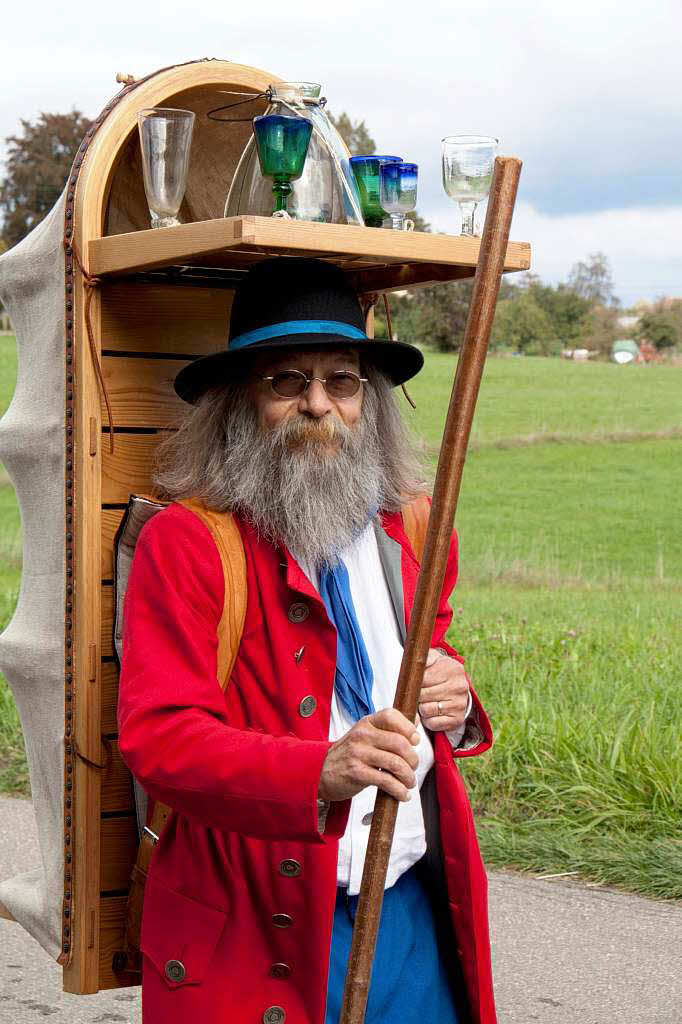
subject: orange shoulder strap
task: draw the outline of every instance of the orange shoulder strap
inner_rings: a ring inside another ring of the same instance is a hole
[[[408,504],[404,505],[402,509],[403,526],[407,537],[419,562],[421,563],[425,544],[426,535],[430,513],[430,504],[427,494],[423,493]]]
[[[222,616],[218,628],[218,680],[222,690],[226,687],[236,659],[246,617],[247,593],[246,563],[242,539],[232,514],[219,512],[209,509],[196,498],[179,501],[201,519],[210,531],[220,555],[224,577],[224,604]]]
[[[242,635],[246,612],[247,596],[246,562],[241,536],[232,515],[208,510],[198,499],[187,499],[179,502],[200,518],[210,531],[218,550],[223,568],[225,591],[223,611],[218,628],[218,652],[217,677],[222,690],[226,687],[234,665]],[[125,956],[125,970],[139,974],[142,970],[142,955],[140,951],[141,925],[147,875],[156,839],[152,840],[151,836],[161,836],[171,809],[157,799],[154,803],[150,824],[151,832],[143,830],[139,844],[136,861],[131,874],[131,882],[126,909],[126,921],[122,949]],[[160,508],[169,504],[147,495],[141,495],[146,501]]]

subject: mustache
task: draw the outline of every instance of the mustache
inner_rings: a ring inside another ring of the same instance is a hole
[[[336,447],[343,447],[357,431],[343,423],[331,412],[318,419],[314,419],[303,415],[298,415],[283,422],[273,429],[272,441],[274,448],[291,450],[317,446]]]

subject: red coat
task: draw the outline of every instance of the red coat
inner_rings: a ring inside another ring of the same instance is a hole
[[[147,793],[173,809],[152,857],[145,893],[141,943],[143,954],[143,1024],[232,1024],[261,1021],[269,1007],[283,1007],[287,1024],[323,1024],[336,883],[338,839],[345,831],[350,802],[332,803],[324,834],[318,833],[317,784],[327,752],[331,697],[334,685],[336,638],[321,598],[289,553],[261,541],[246,522],[238,523],[246,552],[248,597],[245,626],[233,674],[224,694],[217,685],[217,626],[223,609],[224,583],[218,552],[205,525],[188,509],[173,503],[147,523],[138,540],[126,597],[124,624],[124,656],[118,704],[119,744],[124,759]],[[446,736],[434,734],[436,787],[451,921],[474,1024],[495,1024],[487,918],[487,884],[468,798]],[[418,566],[397,515],[383,517],[384,530],[401,545],[406,619],[413,605]],[[433,643],[454,653],[443,640],[452,615],[447,600],[457,576],[457,548],[454,534]],[[488,720],[474,693],[484,739],[466,754],[481,753],[493,742]],[[164,971],[169,961],[181,961],[185,977],[175,982]],[[299,704],[309,694],[317,699],[316,713],[303,718]]]

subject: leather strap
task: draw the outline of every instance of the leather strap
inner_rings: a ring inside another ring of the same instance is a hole
[[[402,510],[403,526],[406,535],[420,564],[423,556],[430,511],[430,503],[427,493],[422,493],[410,503],[403,506]]]
[[[224,577],[224,604],[222,616],[218,628],[218,648],[217,673],[221,689],[225,690],[236,659],[245,621],[247,601],[246,563],[242,539],[232,514],[210,510],[197,499],[189,499],[179,502],[199,517],[210,531],[220,555]]]
[[[123,946],[123,951],[126,956],[125,970],[134,973],[142,973],[142,956],[140,950],[140,938],[145,886],[149,867],[155,846],[170,814],[170,808],[159,801],[155,801],[150,825],[145,827],[138,848],[137,858],[131,874],[131,883],[126,908],[126,919]]]
[[[200,518],[210,531],[219,553],[223,569],[225,589],[223,612],[218,627],[217,677],[222,690],[226,688],[236,659],[245,621],[247,600],[246,563],[242,539],[232,514],[215,512],[196,499],[187,499],[179,502]],[[125,964],[122,969],[132,973],[142,973],[142,955],[140,951],[141,928],[145,886],[149,867],[156,843],[161,835],[171,811],[170,807],[157,800],[154,804],[150,826],[145,826],[139,845],[136,861],[131,874],[131,883],[127,903],[125,932],[123,946]]]

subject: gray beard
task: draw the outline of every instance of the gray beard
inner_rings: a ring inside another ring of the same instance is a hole
[[[252,404],[245,402],[232,409],[225,425],[224,463],[221,468],[232,510],[249,520],[261,536],[271,543],[281,542],[304,563],[318,568],[337,564],[343,551],[353,543],[381,507],[385,489],[385,474],[376,424],[376,398],[368,388],[364,396],[361,419],[351,428],[331,414],[318,421],[301,414],[272,428],[262,428]]]

